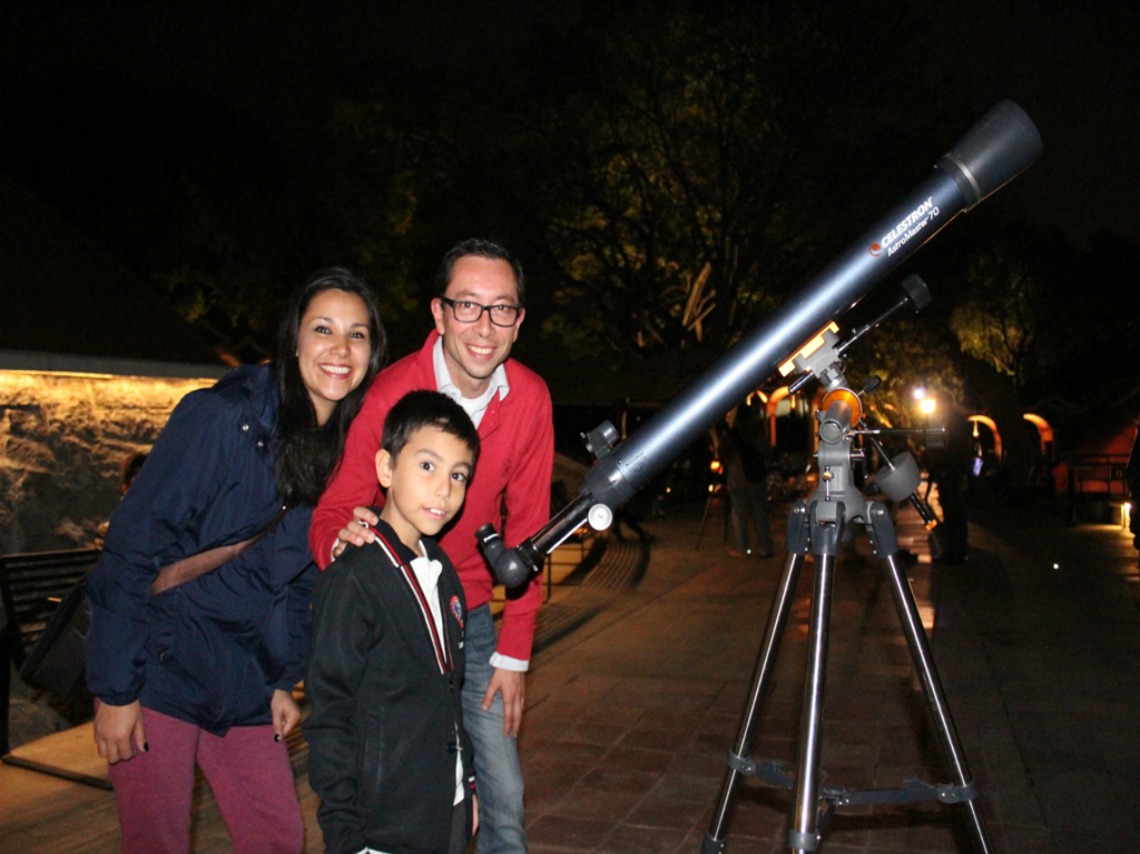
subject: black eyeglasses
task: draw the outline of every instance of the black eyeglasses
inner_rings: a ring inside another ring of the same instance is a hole
[[[440,302],[450,306],[457,321],[464,323],[473,323],[478,321],[484,312],[487,312],[492,324],[501,327],[513,327],[518,320],[521,306],[505,304],[501,304],[486,306],[467,300],[455,300],[445,297],[439,297]]]

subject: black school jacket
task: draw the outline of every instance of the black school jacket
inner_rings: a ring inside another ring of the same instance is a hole
[[[328,852],[349,854],[368,847],[389,852],[447,851],[455,789],[456,729],[460,734],[465,779],[473,786],[472,746],[462,726],[460,690],[464,667],[463,634],[466,617],[465,598],[453,566],[434,541],[424,538],[427,556],[444,564],[438,587],[444,622],[443,644],[449,660],[441,674],[439,654],[418,596],[410,564],[415,555],[400,543],[391,528],[381,521],[375,529],[409,567],[406,573],[395,567],[382,546],[349,547],[318,579],[314,595],[313,628],[305,685],[312,712],[303,729],[310,746],[309,779],[322,801],[317,813]],[[466,797],[469,827],[471,797]]]

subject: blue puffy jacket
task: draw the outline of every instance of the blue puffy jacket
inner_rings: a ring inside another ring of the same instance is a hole
[[[253,537],[270,525],[283,505],[274,477],[278,392],[270,366],[239,367],[209,389],[192,392],[180,402],[111,521],[102,557],[86,581],[92,621],[85,648],[88,687],[97,698],[117,706],[140,700],[144,706],[223,735],[231,726],[270,723],[270,700],[274,688],[290,689],[303,675],[309,631],[311,592],[317,574],[306,542],[312,508],[299,506],[287,512],[266,536],[217,569],[151,598],[148,588],[162,567],[200,552]]]

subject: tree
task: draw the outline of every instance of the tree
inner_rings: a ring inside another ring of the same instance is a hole
[[[658,350],[705,346],[721,350],[778,304],[818,261],[817,237],[830,210],[812,202],[823,193],[806,162],[827,130],[805,126],[807,118],[824,114],[819,91],[805,80],[826,66],[826,46],[808,12],[777,20],[771,14],[729,4],[705,13],[675,3],[652,19],[635,11],[586,21],[582,32],[557,44],[542,109],[517,125],[528,149],[539,157],[525,173],[533,189],[530,207],[542,221],[548,248],[560,271],[559,314],[547,326],[571,345],[647,354]],[[810,53],[820,64],[809,68],[800,59]]]
[[[961,407],[965,402],[965,390],[962,377],[957,367],[954,341],[923,320],[892,318],[887,326],[878,328],[857,344],[852,352],[849,377],[853,382],[863,382],[868,376],[877,376],[881,382],[880,387],[863,399],[873,422],[887,428],[909,428],[920,424],[913,393],[921,385],[942,409],[952,406]]]
[[[1106,366],[1128,364],[1135,354],[1134,336],[1127,334],[1138,309],[1135,290],[1118,286],[1134,277],[1134,266],[1140,253],[1134,245],[1100,236],[1085,251],[1072,247],[1061,233],[1020,225],[1005,229],[970,257],[965,276],[965,284],[949,323],[964,351],[1011,379],[1019,395],[1026,401],[1059,393],[1071,395]]]
[[[178,240],[151,253],[152,277],[184,315],[243,361],[271,356],[281,306],[292,289],[317,268],[345,265],[364,277],[382,297],[384,324],[398,331],[416,304],[413,248],[417,232],[418,168],[428,171],[415,157],[423,150],[414,134],[395,130],[382,103],[364,98],[340,98],[327,105],[327,114],[303,135],[276,139],[273,144],[236,146],[232,161],[200,170],[192,160],[181,175],[180,221],[174,231]]]
[[[950,323],[963,352],[988,364],[998,372],[1012,378],[1017,386],[1023,386],[1034,366],[1040,335],[1037,309],[1045,290],[1043,280],[1008,246],[997,246],[978,256],[970,266],[969,279],[972,286],[969,297],[952,312]]]

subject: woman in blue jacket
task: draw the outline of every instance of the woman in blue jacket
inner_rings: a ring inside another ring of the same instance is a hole
[[[336,268],[318,273],[297,292],[281,324],[275,364],[237,368],[210,389],[190,393],[179,403],[124,500],[111,518],[103,555],[86,582],[92,622],[86,643],[87,683],[97,702],[94,732],[100,755],[109,761],[125,851],[188,851],[195,764],[210,784],[237,851],[301,851],[304,832],[284,738],[301,717],[290,692],[304,672],[311,594],[316,572],[307,544],[311,508],[340,457],[347,429],[385,356],[385,334],[370,290],[348,271]],[[250,540],[216,568],[168,587],[171,574],[160,571],[189,557]]]

